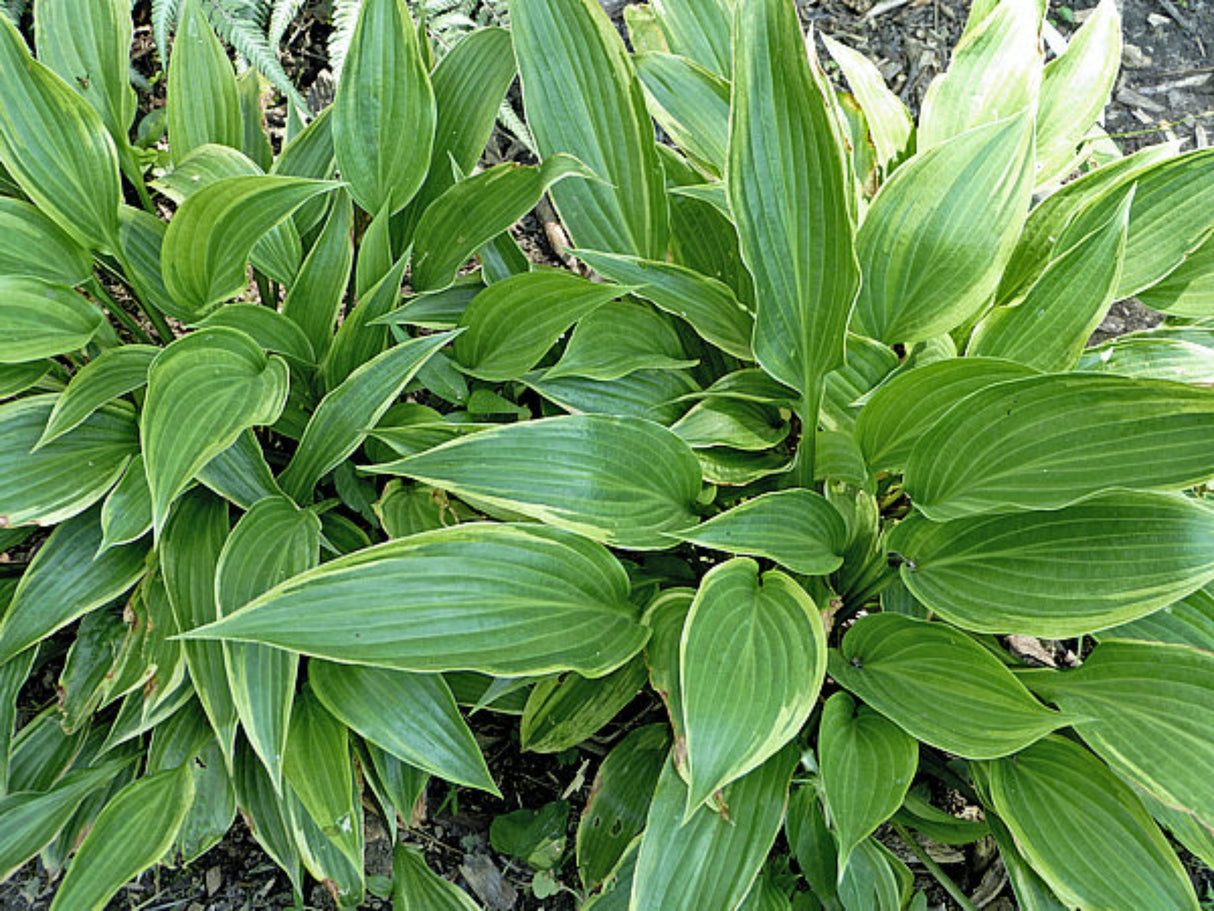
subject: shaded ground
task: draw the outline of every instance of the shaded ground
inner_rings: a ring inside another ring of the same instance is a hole
[[[474,893],[488,909],[571,911],[577,903],[569,890],[539,901],[528,891],[532,872],[491,851],[488,832],[494,817],[521,807],[535,808],[563,797],[571,802],[567,858],[558,868],[557,881],[570,889],[578,885],[571,850],[578,816],[602,756],[638,719],[659,711],[654,702],[641,697],[601,736],[578,749],[551,757],[519,753],[513,718],[482,713],[471,720],[497,782],[507,790],[502,800],[463,790],[455,801],[443,782],[432,782],[426,796],[427,818],[405,838],[424,851],[431,867]],[[1176,137],[1188,148],[1208,145],[1214,123],[1214,0],[1121,0],[1127,49],[1105,126],[1127,150]],[[967,4],[953,0],[827,0],[802,4],[804,15],[822,31],[846,42],[876,60],[893,89],[915,110],[931,78],[942,69],[963,25]],[[292,907],[290,884],[237,821],[228,837],[187,869],[152,871],[115,897],[110,909],[233,911]],[[990,908],[1015,908],[999,864],[972,847],[937,858],[965,890]],[[327,30],[313,19],[288,32],[289,67],[318,98],[326,91],[320,48]],[[55,888],[35,862],[0,886],[0,909],[19,911],[48,908]],[[1158,318],[1131,301],[1116,304],[1096,337],[1103,338],[1152,325]],[[368,873],[383,875],[390,871],[391,843],[381,824],[368,812]],[[537,259],[552,260],[552,248],[539,220],[530,216],[523,224],[523,246]],[[1083,21],[1094,0],[1078,0],[1071,5],[1054,7],[1050,20],[1064,36]],[[306,895],[309,907],[334,907],[324,887],[313,884]],[[936,907],[950,907],[940,890],[921,877]],[[363,908],[389,908],[391,903],[371,896]],[[918,873],[923,870],[907,852],[899,851]],[[150,52],[144,28],[141,50]],[[1208,869],[1205,883],[1214,884]]]

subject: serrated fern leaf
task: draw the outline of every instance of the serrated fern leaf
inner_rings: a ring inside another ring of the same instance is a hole
[[[287,27],[295,18],[304,4],[304,0],[275,0],[270,17],[267,35],[270,47],[276,49],[280,44]]]
[[[204,0],[203,7],[210,22],[222,39],[230,45],[247,63],[255,68],[276,88],[299,107],[306,107],[306,103],[285,72],[275,52],[261,28],[259,17],[265,14],[260,5],[238,5],[226,0]]]
[[[177,18],[179,0],[152,0],[152,24],[154,41],[162,60],[167,62],[169,53],[169,34]]]
[[[333,30],[328,41],[328,56],[335,83],[340,81],[341,72],[351,43],[361,6],[361,0],[336,0],[333,8],[332,19]]]

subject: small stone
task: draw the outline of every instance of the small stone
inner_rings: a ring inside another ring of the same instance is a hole
[[[1152,58],[1135,45],[1126,42],[1123,46],[1122,59],[1125,66],[1131,69],[1142,69],[1147,68],[1153,65]]]
[[[218,865],[209,867],[205,875],[205,881],[208,898],[212,896],[218,891],[222,884],[223,878],[221,868]]]
[[[1172,20],[1167,16],[1156,13],[1149,13],[1147,17],[1148,23],[1152,28],[1158,28],[1172,24]]]

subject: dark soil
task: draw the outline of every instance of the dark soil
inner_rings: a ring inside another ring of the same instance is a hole
[[[432,868],[475,895],[489,911],[572,911],[577,904],[573,840],[579,814],[602,756],[641,717],[656,721],[657,705],[641,697],[603,733],[579,748],[556,755],[523,754],[518,747],[516,718],[483,712],[470,720],[504,796],[501,801],[478,792],[449,790],[444,783],[433,780],[425,796],[426,818],[403,835],[405,841],[423,850]],[[1180,139],[1186,148],[1208,146],[1214,118],[1214,0],[1121,0],[1126,45],[1122,69],[1105,124],[1126,151],[1167,139]],[[948,54],[961,32],[968,5],[960,0],[801,0],[803,16],[823,32],[839,38],[877,62],[888,83],[916,111],[931,78],[947,65]],[[293,907],[289,882],[238,821],[226,839],[187,868],[153,870],[122,890],[108,907],[125,911],[239,911]],[[530,892],[532,870],[492,851],[488,831],[493,818],[521,807],[536,808],[560,798],[571,801],[567,852],[555,875],[563,890],[541,901]],[[318,102],[331,90],[322,52],[328,28],[310,16],[287,33],[285,66]],[[987,908],[1006,910],[1015,906],[1000,863],[972,849],[937,858],[970,894],[980,893]],[[0,885],[0,909],[18,911],[48,908],[55,886],[35,861]],[[1093,341],[1154,325],[1159,316],[1131,301],[1116,304]],[[392,845],[383,823],[370,810],[367,814],[367,863],[370,876],[390,874]],[[528,216],[518,233],[525,249],[538,260],[558,262],[550,219]],[[1049,20],[1065,37],[1083,21],[1096,0],[1074,0],[1071,6],[1053,6]],[[136,34],[137,68],[150,75],[156,68],[145,18]],[[953,907],[932,880],[922,875],[916,885],[927,890],[935,908]],[[333,908],[333,900],[321,885],[309,886],[307,907]],[[517,156],[519,146],[508,138],[495,137],[495,157]],[[923,869],[892,835],[886,841],[921,874]],[[1214,889],[1214,873],[1192,867],[1205,886]],[[388,908],[392,903],[370,895],[363,908]],[[618,17],[619,1],[605,3]]]

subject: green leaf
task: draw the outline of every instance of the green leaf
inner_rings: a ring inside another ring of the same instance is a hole
[[[367,0],[360,6],[357,23],[335,97],[332,130],[337,164],[353,198],[364,211],[376,214],[389,200],[394,212],[405,206],[421,186],[429,166],[435,131],[436,111],[434,93],[418,46],[417,33],[406,6],[398,0]]]
[[[672,760],[667,762],[658,781],[649,812],[635,872],[631,908],[732,908],[740,904],[752,885],[780,829],[788,796],[789,783],[796,763],[796,749],[790,746],[723,790],[720,802],[729,809],[727,817],[701,805],[686,821],[681,822],[689,793]]]
[[[356,370],[383,352],[389,343],[389,330],[380,322],[400,301],[400,289],[410,253],[407,249],[365,293],[352,309],[348,308],[322,364],[322,372],[325,388],[332,391]],[[373,248],[365,243],[359,252],[364,255]],[[373,227],[378,219],[371,222]]]
[[[841,69],[865,117],[879,167],[891,167],[906,154],[912,143],[914,123],[904,104],[886,85],[880,70],[864,55],[823,33],[822,40],[831,56]]]
[[[79,0],[71,3],[39,3],[35,7],[36,45],[38,58],[88,101],[100,116],[118,149],[129,148],[128,134],[136,111],[136,95],[129,76],[133,27],[129,5],[119,0]]]
[[[463,437],[387,466],[394,472],[577,532],[595,540],[630,549],[663,549],[672,543],[665,533],[682,530],[695,523],[693,508],[701,488],[699,463],[688,447],[665,428],[645,420],[599,415],[573,415],[508,425]]]
[[[305,810],[326,838],[332,842],[358,871],[362,867],[361,837],[361,807],[356,804],[347,728],[328,713],[310,689],[305,687],[295,698],[291,716],[284,767],[287,780]]]
[[[476,788],[500,796],[475,739],[460,714],[453,696],[441,676],[312,660],[309,664],[309,680],[319,701],[337,718],[361,736],[405,762],[448,781]]]
[[[826,670],[826,636],[816,604],[794,580],[776,569],[760,575],[755,561],[739,557],[714,567],[703,579],[685,623],[680,648],[680,672],[689,785],[684,820],[718,790],[764,763],[797,735],[816,702]],[[722,666],[732,669],[728,678],[720,673]]]
[[[117,153],[100,117],[87,102],[52,71],[32,59],[15,24],[0,15],[0,79],[5,115],[0,121],[0,163],[34,204],[79,243],[93,250],[113,250],[118,232],[118,209],[121,198]]]
[[[796,389],[805,400],[804,424],[814,426],[823,376],[844,361],[845,330],[861,279],[853,242],[855,232],[846,162],[836,122],[827,99],[828,87],[820,82],[805,51],[794,4],[785,0],[741,0],[734,8],[734,79],[725,185],[740,238],[742,256],[755,282],[757,305],[753,352],[763,368],[782,382]]]
[[[965,634],[942,623],[921,621],[893,613],[864,616],[847,631],[839,651],[830,653],[830,676],[912,736],[942,750],[972,759],[989,759],[1016,752],[1070,721],[1068,717],[1041,705],[994,654]]]
[[[666,426],[674,422],[687,407],[678,400],[683,396],[697,392],[700,387],[687,371],[655,370],[640,370],[614,381],[599,381],[578,377],[567,377],[550,380],[536,373],[527,374],[520,378],[529,387],[567,412],[612,415],[647,419]]]
[[[82,843],[54,897],[51,909],[100,909],[126,883],[161,859],[171,846],[194,797],[193,775],[187,765],[136,780],[124,788],[106,804]]]
[[[1134,792],[1085,749],[1060,737],[1051,737],[1008,759],[990,764],[989,773],[990,794],[996,811],[1014,835],[1016,844],[1036,871],[1068,906],[1198,909],[1196,895],[1178,859]]]
[[[1138,782],[1163,803],[1194,814],[1209,828],[1214,829],[1214,783],[1205,772],[1212,766],[1214,747],[1208,735],[1214,720],[1214,654],[1186,646],[1136,642],[1110,642],[1099,645],[1078,670],[1025,677],[1030,687],[1077,719],[1072,726],[1088,745],[1115,770]]]
[[[291,363],[305,367],[316,364],[316,358],[309,340],[301,328],[289,318],[266,306],[249,303],[235,303],[215,310],[197,324],[200,329],[222,327],[237,330],[252,338],[264,350],[280,353]]]
[[[209,24],[198,0],[184,0],[168,65],[167,88],[167,128],[172,160],[176,163],[199,146],[210,143],[237,149],[242,147],[243,131],[237,82],[226,52]]]
[[[140,453],[130,461],[118,482],[108,495],[103,503],[100,520],[103,535],[100,550],[105,550],[115,545],[129,543],[141,537],[152,528],[153,521],[151,497],[147,481],[143,458]]]
[[[576,250],[575,255],[609,280],[628,286],[632,293],[649,301],[661,309],[686,320],[701,337],[735,357],[752,361],[751,338],[753,330],[753,316],[738,300],[731,288],[722,282],[681,265],[595,251]]]
[[[1099,632],[1097,636],[1100,642],[1119,640],[1154,642],[1188,645],[1201,650],[1214,653],[1214,589],[1209,585],[1186,596],[1175,603],[1139,619]]]
[[[1076,370],[1109,373],[1132,377],[1161,379],[1198,385],[1214,385],[1214,346],[1192,341],[1168,327],[1126,335],[1086,350],[1080,358]]]
[[[178,502],[160,540],[159,554],[166,592],[178,632],[186,632],[214,621],[220,616],[216,590],[217,567],[229,529],[228,504],[204,489],[194,489]],[[231,763],[238,718],[230,684],[224,650],[220,643],[188,641],[183,644],[192,684],[222,748],[225,761]]]
[[[100,330],[104,321],[103,313],[69,286],[54,284],[43,279],[19,276],[0,276],[0,363],[8,364],[29,362],[82,349]]]
[[[241,811],[248,820],[250,833],[271,858],[284,870],[291,881],[294,892],[302,903],[302,881],[299,851],[289,827],[283,799],[276,791],[262,764],[245,742],[241,741],[237,748],[232,778]]]
[[[466,373],[477,378],[493,381],[513,380],[535,366],[547,351],[574,323],[600,306],[624,293],[628,289],[609,284],[596,284],[572,273],[561,271],[538,271],[517,275],[495,283],[475,296],[459,320],[465,331],[455,342],[454,353]]]
[[[769,558],[793,572],[808,575],[826,575],[842,565],[842,554],[846,544],[847,532],[843,519],[831,504],[818,493],[804,489],[792,489],[763,494],[716,516],[678,537],[703,547],[730,553]]]
[[[971,19],[954,50],[948,71],[931,82],[923,98],[916,144],[920,150],[927,150],[978,126],[990,123],[1035,105],[1042,79],[1043,64],[1039,41],[1042,9],[1037,0],[1002,0],[982,19]],[[979,192],[974,186],[970,192]]]
[[[634,699],[647,679],[647,671],[642,660],[638,657],[603,678],[588,679],[575,674],[568,675],[562,679],[549,678],[536,684],[527,700],[520,726],[520,743],[523,750],[541,753],[555,753],[575,746],[597,733]]]
[[[436,290],[450,285],[461,265],[478,249],[530,212],[552,186],[567,177],[593,178],[593,174],[571,155],[551,155],[539,166],[522,166],[512,163],[503,163],[460,181],[432,202],[423,213],[416,227],[411,277],[413,286],[418,291]]]
[[[259,500],[242,517],[224,543],[215,568],[215,592],[219,617],[224,617],[281,582],[318,564],[321,523],[313,511],[298,509],[289,499],[279,496]],[[223,643],[223,652],[232,700],[250,745],[264,764],[276,789],[281,790],[282,770],[298,666],[298,656],[282,650],[246,643]]]
[[[569,532],[538,526],[470,524],[402,538],[341,557],[277,586],[243,609],[191,637],[261,642],[333,660],[423,672],[465,669],[510,676],[570,670],[597,677],[623,664],[641,648],[647,636],[627,598],[628,584],[622,568],[606,549]]]
[[[994,358],[966,357],[938,361],[898,374],[878,388],[864,405],[856,422],[855,435],[870,469],[902,470],[916,443],[950,409],[972,393],[997,383],[1034,376],[1037,371],[1027,366]]]
[[[147,394],[141,422],[141,435],[157,533],[163,528],[170,505],[200,469],[235,442],[240,433],[250,427],[273,423],[284,408],[289,378],[287,364],[277,357],[269,357],[247,336],[232,329],[210,328],[180,338],[159,354],[149,369]]]
[[[670,428],[694,450],[715,446],[727,446],[737,450],[756,452],[767,450],[781,443],[788,435],[790,427],[777,410],[769,406],[740,400],[714,397],[701,402],[691,409]]]
[[[1209,453],[1214,444],[1214,391],[1163,381],[1088,374],[1057,374],[1003,382],[981,389],[956,404],[917,441],[906,464],[905,489],[918,509],[933,520],[942,521],[980,513],[1063,507],[1112,487],[1143,490],[1177,490],[1199,484],[1214,475]]]
[[[333,195],[333,203],[321,234],[312,246],[283,302],[282,312],[302,329],[316,355],[322,355],[328,349],[344,297],[353,260],[353,246],[351,234],[353,211],[349,195],[343,192]]]
[[[201,483],[239,507],[246,510],[263,498],[282,494],[266,461],[256,437],[251,429],[242,432],[233,444],[213,458],[197,472],[196,477]]]
[[[179,207],[165,234],[162,249],[164,283],[174,303],[168,314],[187,322],[195,322],[220,303],[240,293],[247,285],[246,264],[254,247],[267,233],[307,201],[335,189],[338,184],[307,179],[266,175],[250,175],[224,178],[194,193]]]
[[[702,3],[695,0],[656,0],[654,6],[660,28],[671,51],[686,57],[719,76],[729,79],[732,68],[730,46],[731,26],[730,3],[726,0],[708,0]]]
[[[515,0],[511,4],[511,27],[528,120],[543,159],[561,152],[573,155],[604,181],[563,182],[552,189],[552,198],[571,237],[578,246],[653,259],[664,259],[668,237],[667,199],[651,122],[630,59],[613,24],[595,0]]]
[[[880,911],[895,911],[907,906],[914,878],[907,866],[883,844],[873,837],[861,842],[852,854],[851,862],[841,875],[838,885],[838,896],[845,909],[876,909]]]
[[[402,844],[397,844],[394,851],[393,870],[393,911],[477,911],[477,906],[464,891],[432,871],[426,863],[420,851]]]
[[[495,817],[490,828],[491,843],[495,851],[512,857],[536,869],[545,870],[553,868],[563,854],[566,841],[565,832],[570,806],[566,800],[549,802],[537,810],[522,809]]]
[[[607,879],[633,839],[641,832],[659,775],[665,763],[670,739],[665,725],[651,724],[632,730],[615,745],[599,767],[577,829],[576,852],[579,875],[585,888],[592,889]]]
[[[393,220],[408,229],[400,232],[401,237],[412,238],[412,225],[430,203],[455,183],[454,172],[470,174],[480,159],[492,132],[507,91],[516,74],[514,55],[509,30],[490,26],[469,31],[444,55],[430,75],[437,111],[434,142],[424,183],[408,207]]]
[[[0,878],[6,879],[49,844],[68,822],[79,805],[87,796],[105,786],[123,766],[123,762],[113,761],[96,767],[69,772],[51,790],[44,792],[23,791],[0,797],[0,815],[4,817],[6,837],[0,852]]]
[[[682,369],[695,366],[698,361],[687,358],[683,344],[673,323],[668,317],[643,303],[621,301],[598,308],[580,320],[558,363],[545,372],[545,378],[579,376],[597,380],[614,380],[641,369]]]
[[[1127,174],[1080,211],[1058,235],[1053,250],[1065,250],[1103,224],[1114,214],[1130,184],[1136,184],[1123,266],[1116,293],[1118,299],[1132,296],[1156,283],[1182,264],[1187,255],[1205,241],[1210,231],[1209,211],[1214,202],[1214,149],[1200,149],[1159,162],[1140,172]]]
[[[1103,112],[1113,88],[1122,55],[1121,20],[1115,1],[1103,0],[1071,38],[1066,50],[1046,66],[1040,89],[1036,129],[1037,185],[1041,186],[1066,176],[1074,167],[1079,156],[1075,151]]]
[[[970,630],[1060,638],[1096,631],[1146,615],[1173,602],[1214,579],[1214,515],[1209,506],[1178,495],[1124,492],[1103,495],[1057,511],[974,517],[936,525],[914,516],[900,524],[890,535],[888,545],[903,557],[901,577],[915,597],[949,621]]]
[[[145,571],[146,544],[135,544],[112,548],[98,555],[102,537],[98,506],[61,523],[40,548],[21,577],[0,626],[0,661],[4,661],[83,615],[114,600],[132,587]]]
[[[145,385],[147,381],[148,368],[161,350],[153,346],[133,344],[107,350],[75,373],[64,392],[59,395],[36,448],[44,446],[77,427],[104,405]]]
[[[956,327],[981,309],[995,290],[1023,226],[1033,185],[1032,120],[1027,109],[1004,120],[977,127],[918,154],[899,167],[874,198],[857,235],[856,247],[864,279],[856,305],[854,330],[891,344],[919,342]]]
[[[346,459],[359,445],[429,358],[452,339],[452,332],[413,339],[391,348],[359,367],[322,400],[310,419],[296,453],[279,479],[285,491],[299,502],[306,502],[319,479]]]
[[[0,275],[24,275],[59,284],[76,285],[83,283],[92,276],[92,263],[88,251],[35,206],[25,201],[0,195]],[[37,256],[29,255],[32,250],[37,250]]]
[[[998,357],[1020,362],[1044,371],[1066,371],[1075,367],[1087,341],[1099,326],[1113,301],[1124,255],[1130,206],[1134,195],[1132,187],[1109,221],[1063,253],[1050,264],[1019,302],[1011,306],[997,307],[980,323],[967,349],[967,355]]]
[[[684,57],[660,52],[634,55],[633,62],[644,90],[650,112],[674,143],[710,175],[720,177],[725,169],[730,108],[730,83]]]
[[[918,742],[868,706],[857,706],[849,695],[839,691],[826,702],[819,728],[818,753],[823,791],[839,834],[839,869],[846,869],[853,850],[882,823],[891,817],[901,805],[913,780],[918,763]]]
[[[1214,234],[1198,247],[1187,254],[1183,262],[1170,272],[1160,281],[1137,295],[1140,301],[1149,307],[1175,316],[1208,318],[1214,316]]]

